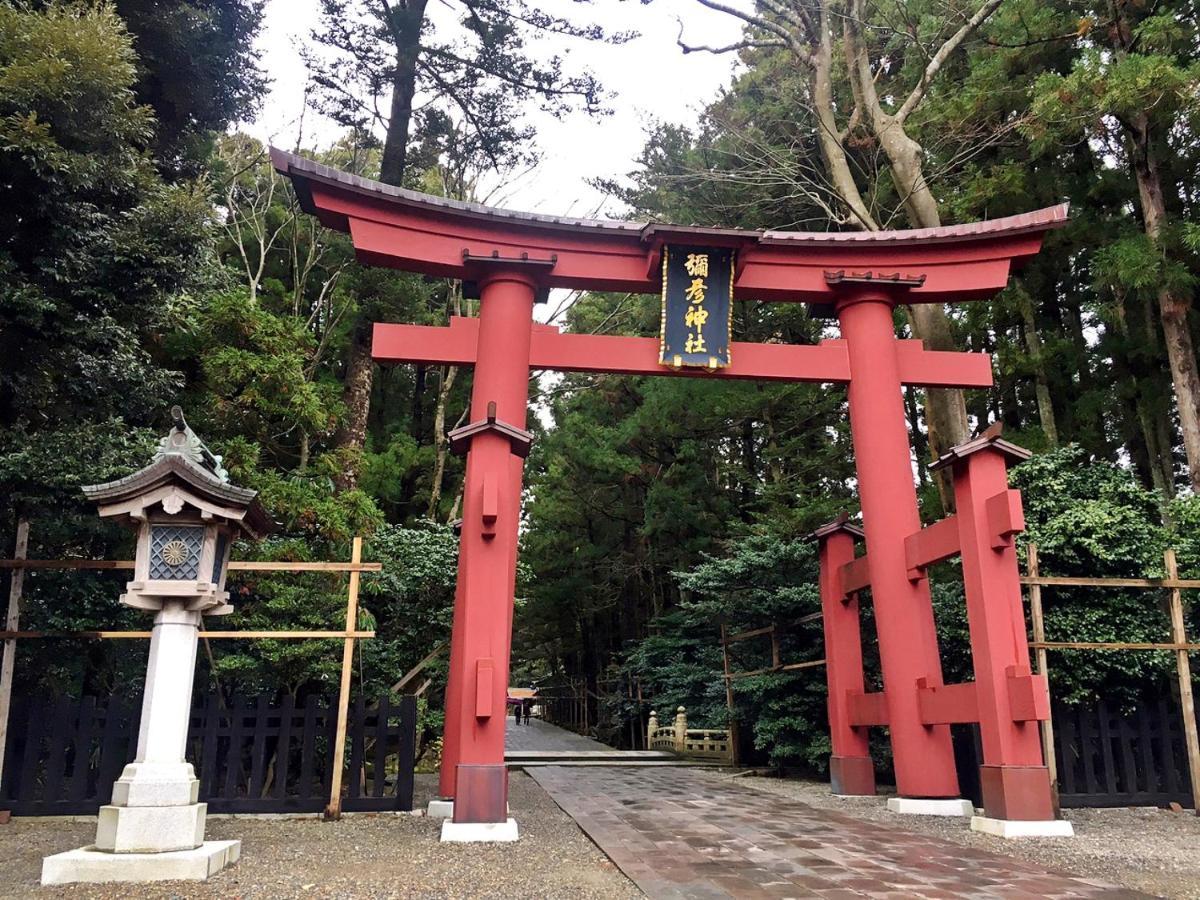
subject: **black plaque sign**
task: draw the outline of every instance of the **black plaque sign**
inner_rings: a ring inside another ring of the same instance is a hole
[[[663,286],[660,340],[660,363],[673,368],[688,366],[714,369],[728,366],[730,362],[730,328],[733,292],[734,250],[681,246],[668,246],[663,248]]]

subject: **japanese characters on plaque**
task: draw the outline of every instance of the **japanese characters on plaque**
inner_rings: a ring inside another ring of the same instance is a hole
[[[734,251],[730,249],[712,249],[682,246],[663,247],[663,292],[659,363],[674,368],[689,366],[714,369],[728,366],[730,362],[730,323],[733,294]]]

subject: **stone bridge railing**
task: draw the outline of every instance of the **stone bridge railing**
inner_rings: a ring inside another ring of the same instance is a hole
[[[647,732],[647,748],[651,750],[665,750],[692,758],[717,760],[732,765],[733,757],[733,745],[729,729],[701,729],[688,727],[686,708],[679,706],[672,724],[660,727],[656,711],[650,713]]]

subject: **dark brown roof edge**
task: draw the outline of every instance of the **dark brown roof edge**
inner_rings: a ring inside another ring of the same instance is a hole
[[[306,180],[333,185],[368,198],[381,199],[430,212],[466,215],[477,219],[496,219],[527,223],[531,226],[559,229],[604,232],[622,236],[640,234],[645,241],[655,230],[669,233],[719,236],[726,241],[744,238],[747,243],[759,243],[766,246],[799,243],[820,243],[890,245],[894,244],[955,242],[1042,232],[1064,226],[1068,219],[1069,204],[1065,203],[1016,215],[964,224],[920,229],[865,232],[847,232],[755,231],[615,220],[566,217],[516,211],[445,198],[384,184],[329,167],[302,156],[271,147],[270,158],[275,170],[293,181],[303,209],[311,214],[316,212]]]
[[[835,520],[816,529],[805,539],[811,541],[817,541],[824,537],[840,532],[845,532],[857,538],[865,538],[865,532],[859,527],[849,522],[850,517],[848,512],[843,511]]]
[[[995,423],[977,437],[951,448],[930,465],[930,471],[937,471],[984,449],[991,448],[1003,454],[1012,461],[1021,462],[1028,459],[1033,455],[1031,451],[1001,438],[1002,428],[1001,423]]]

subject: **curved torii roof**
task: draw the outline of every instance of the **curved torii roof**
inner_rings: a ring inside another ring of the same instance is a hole
[[[425,194],[372,181],[272,147],[272,165],[292,181],[303,208],[327,226],[350,234],[361,262],[437,276],[472,279],[483,263],[500,259],[537,268],[542,286],[655,294],[661,287],[661,250],[665,244],[734,248],[738,251],[735,287],[738,298],[829,303],[839,280],[924,281],[909,288],[904,302],[950,302],[986,298],[1006,286],[1011,268],[1039,252],[1044,233],[1067,222],[1067,204],[994,220],[936,228],[869,232],[752,231],[612,220],[570,218],[512,211]]]

